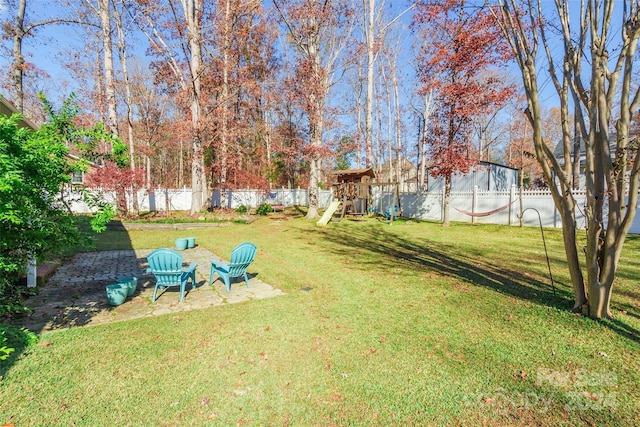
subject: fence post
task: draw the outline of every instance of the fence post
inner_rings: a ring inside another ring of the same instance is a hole
[[[36,260],[34,256],[30,254],[27,261],[27,287],[31,288],[36,287],[37,283],[37,269]]]
[[[477,201],[479,187],[476,184],[473,188],[472,201],[472,213],[476,214],[477,208]],[[475,222],[475,216],[471,215],[471,223],[474,224]]]
[[[513,223],[512,221],[513,213],[513,203],[515,199],[515,194],[516,186],[512,184],[510,191],[509,199],[508,218],[508,224],[510,227]]]

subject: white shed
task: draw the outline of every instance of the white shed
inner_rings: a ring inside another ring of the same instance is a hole
[[[513,185],[518,185],[518,170],[510,167],[489,162],[481,161],[469,173],[456,175],[452,176],[452,191],[456,192],[471,191],[477,186],[479,190],[492,191],[509,191]],[[428,191],[433,192],[442,191],[444,187],[444,178],[439,177],[435,178],[429,175],[428,180]]]

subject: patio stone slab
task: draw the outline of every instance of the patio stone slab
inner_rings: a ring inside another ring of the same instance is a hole
[[[241,277],[231,283],[231,292],[227,292],[223,282],[217,277],[213,284],[208,285],[210,260],[222,258],[198,246],[181,252],[185,266],[192,262],[197,263],[196,278],[196,289],[190,290],[188,284],[183,303],[179,303],[179,288],[170,288],[159,292],[155,303],[151,303],[155,282],[153,275],[146,273],[147,264],[146,257],[153,250],[122,250],[81,253],[58,267],[39,290],[39,294],[26,301],[26,305],[33,309],[33,314],[19,321],[20,325],[38,333],[81,326],[94,325],[126,320],[181,312],[283,295],[283,292],[262,281],[256,276],[249,274],[249,289]],[[138,277],[137,291],[121,305],[113,307],[107,303],[105,286],[117,282],[118,277]]]

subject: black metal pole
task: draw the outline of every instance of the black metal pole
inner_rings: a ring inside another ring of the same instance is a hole
[[[517,216],[521,219],[524,217],[524,213],[529,210],[533,210],[537,213],[539,221],[539,226],[541,231],[542,237],[548,268],[549,273],[554,297],[556,296],[554,281],[552,275],[548,253],[542,224],[540,212],[536,209],[530,207],[523,210],[521,216]]]

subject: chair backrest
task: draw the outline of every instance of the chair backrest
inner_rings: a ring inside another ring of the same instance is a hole
[[[151,271],[160,285],[171,286],[180,284],[182,272],[182,256],[176,251],[169,249],[157,249],[147,256],[147,260]]]
[[[229,264],[229,273],[231,277],[236,277],[245,273],[248,266],[254,259],[257,248],[253,243],[245,242],[237,246],[232,250],[230,263]]]

